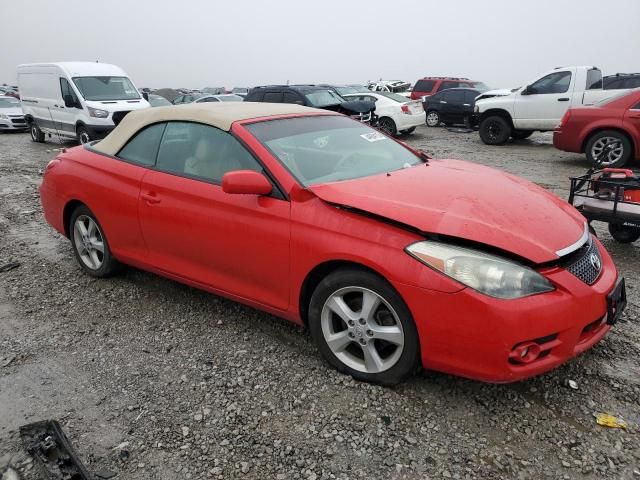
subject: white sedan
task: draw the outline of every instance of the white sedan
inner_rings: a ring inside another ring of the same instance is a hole
[[[352,100],[372,101],[375,102],[376,108],[375,113],[378,117],[378,127],[392,135],[412,133],[417,126],[425,124],[425,112],[421,102],[410,100],[406,97],[399,94],[386,92],[370,92],[368,93],[347,94],[342,97]]]

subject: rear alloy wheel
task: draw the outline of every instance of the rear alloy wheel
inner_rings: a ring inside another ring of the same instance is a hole
[[[96,218],[90,210],[85,206],[79,206],[73,213],[70,220],[69,229],[69,236],[78,262],[85,272],[96,277],[105,277],[114,273],[120,265],[111,254],[107,240]]]
[[[309,324],[312,335],[325,359],[338,371],[349,374],[355,379],[387,385],[392,385],[401,381],[416,370],[419,348],[417,332],[410,312],[395,290],[383,279],[368,271],[353,269],[346,269],[333,272],[319,284],[312,297],[309,310]]]
[[[508,140],[512,133],[512,127],[506,119],[500,116],[489,116],[481,121],[479,129],[479,134],[482,141],[488,145],[502,145]]]
[[[378,123],[378,127],[386,133],[392,136],[397,136],[397,128],[395,123],[390,117],[384,117],[379,119]]]
[[[636,227],[628,226],[618,223],[611,223],[608,225],[608,229],[611,235],[617,242],[622,243],[632,243],[640,238],[640,228]]]
[[[600,160],[599,166],[606,167],[622,167],[630,160],[632,152],[631,143],[625,134],[612,130],[604,130],[590,137],[585,147],[585,151],[587,158],[593,166]]]
[[[30,130],[31,138],[33,142],[42,143],[45,141],[45,136],[44,131],[43,133],[35,122],[32,122],[30,126]]]
[[[88,143],[92,140],[90,135],[88,131],[85,127],[81,126],[80,125],[77,129],[77,142],[83,145]]]
[[[436,110],[432,110],[426,113],[426,123],[428,127],[436,127],[441,123],[441,119],[439,114]]]
[[[527,130],[514,130],[511,135],[513,139],[520,140],[526,139],[526,138],[530,137],[533,133],[533,131]]]

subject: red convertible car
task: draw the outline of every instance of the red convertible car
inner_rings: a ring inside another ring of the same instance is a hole
[[[588,160],[593,164],[597,163],[604,167],[622,167],[634,159],[640,159],[640,88],[607,99],[593,106],[572,107],[568,110],[555,130],[553,140],[555,147],[560,150],[579,153],[585,153]]]
[[[89,274],[100,277],[114,273],[120,264],[132,265],[238,301],[308,326],[324,357],[335,368],[361,380],[387,384],[397,383],[421,367],[493,382],[510,382],[547,371],[591,347],[607,333],[624,307],[624,284],[606,250],[588,231],[583,217],[570,205],[532,183],[486,167],[455,160],[435,160],[363,124],[336,113],[287,104],[233,103],[163,107],[130,113],[103,141],[66,150],[48,164],[40,190],[46,221],[70,239],[80,266]]]

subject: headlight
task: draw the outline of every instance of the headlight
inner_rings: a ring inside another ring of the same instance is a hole
[[[4,114],[0,114],[0,119],[9,119],[9,117],[8,116]]]
[[[97,109],[88,106],[88,110],[91,117],[102,118],[107,118],[109,114],[109,112],[105,110]]]
[[[546,292],[554,290],[553,285],[540,274],[529,268],[509,260],[480,251],[432,241],[421,241],[408,246],[405,250],[419,261],[469,287],[489,296],[502,299],[513,299]]]

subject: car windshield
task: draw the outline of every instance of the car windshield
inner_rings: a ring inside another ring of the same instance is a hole
[[[637,94],[640,89],[635,89],[637,90],[628,91],[624,91],[612,96],[594,103],[594,105],[599,106],[603,106],[611,102],[613,102],[619,100],[619,99],[628,95],[633,95]]]
[[[15,108],[20,106],[20,102],[18,99],[11,97],[8,97],[4,98],[0,98],[0,108]]]
[[[378,94],[385,97],[400,103],[405,103],[411,100],[407,97],[396,93],[386,92],[375,92]]]
[[[139,93],[127,77],[101,76],[95,76],[93,77],[74,77],[73,81],[85,100],[94,101],[109,101],[139,99],[140,97]]]
[[[350,86],[344,86],[340,87],[335,87],[335,90],[341,95],[347,95],[352,94],[361,93],[361,90],[358,89]]]
[[[153,106],[165,106],[170,105],[172,104],[168,100],[161,96],[157,95],[149,95],[149,103]]]
[[[241,96],[237,95],[229,94],[231,95],[224,95],[217,97],[219,101],[226,102],[232,102],[243,101],[243,99]]]
[[[304,94],[307,99],[311,104],[314,107],[322,108],[327,106],[340,104],[344,102],[344,99],[340,95],[335,92],[331,90],[327,89],[328,90],[318,90],[309,92]]]
[[[314,116],[265,121],[247,125],[247,129],[264,145],[271,151],[302,185],[307,186],[323,183],[360,178],[411,167],[424,161],[408,149],[380,132],[347,117],[332,116]]]
[[[489,89],[489,87],[485,84],[482,82],[473,82],[473,87],[477,90],[481,92],[488,91]]]

